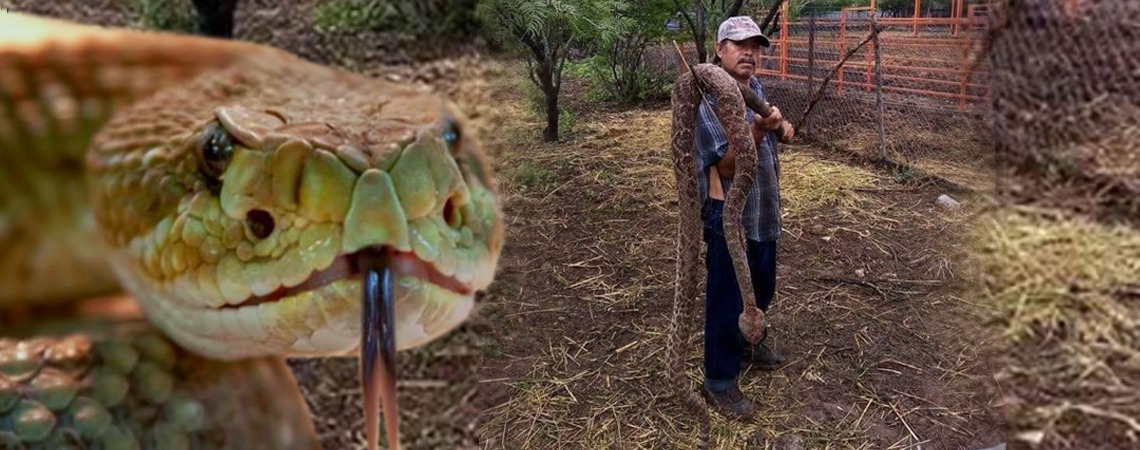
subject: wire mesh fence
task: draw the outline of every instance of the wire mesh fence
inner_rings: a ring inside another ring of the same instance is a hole
[[[836,9],[806,8],[792,19],[786,7],[757,72],[770,94],[771,100],[799,127],[802,135],[869,156],[880,157],[923,170],[974,188],[982,188],[992,180],[991,135],[985,119],[989,111],[989,63],[974,64],[992,20],[991,8],[984,4],[962,4],[959,17],[932,17],[920,16],[885,18],[866,7]],[[878,27],[877,39],[872,39],[872,27]]]
[[[1002,202],[1012,206],[993,226],[990,269],[983,279],[996,303],[1010,310],[1008,322],[1013,342],[1001,380],[1008,399],[1010,448],[1058,449],[1081,448],[1135,448],[1140,405],[1131,395],[1140,383],[1134,364],[1140,344],[1135,296],[1136,272],[1127,261],[1133,261],[1140,207],[1140,151],[1140,108],[1140,2],[1132,0],[1005,0],[993,30],[990,57],[993,66],[995,138],[1002,148]]]
[[[995,32],[991,59],[995,66],[995,127],[1003,147],[1013,154],[1080,176],[1094,178],[1140,193],[1140,184],[1135,179],[1140,173],[1140,162],[1133,142],[1140,111],[1136,106],[1140,97],[1140,30],[1140,2],[1119,0],[1009,0],[999,29]]]

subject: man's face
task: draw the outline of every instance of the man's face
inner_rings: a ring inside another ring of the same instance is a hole
[[[759,39],[749,39],[742,41],[725,40],[716,44],[716,52],[721,61],[722,67],[732,76],[738,80],[747,80],[753,75],[760,52],[760,44]]]

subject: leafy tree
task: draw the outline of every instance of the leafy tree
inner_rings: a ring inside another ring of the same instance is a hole
[[[597,17],[591,38],[596,54],[592,60],[595,77],[605,85],[611,98],[623,102],[635,102],[641,100],[657,74],[647,73],[644,66],[644,53],[647,46],[659,42],[668,31],[667,24],[674,17],[673,0],[620,0],[601,3],[602,9],[594,11]]]
[[[354,32],[367,30],[404,33],[423,39],[460,38],[477,31],[473,25],[475,21],[472,16],[476,0],[327,0],[316,5],[313,11],[314,24],[319,32],[340,31]]]
[[[124,3],[129,10],[136,18],[132,26],[139,28],[154,30],[160,30],[190,34],[198,31],[195,12],[189,3],[176,0],[130,0]]]
[[[580,25],[586,18],[580,13],[578,4],[565,0],[487,0],[479,3],[476,12],[489,36],[506,47],[527,55],[527,62],[530,79],[543,93],[547,120],[544,136],[544,141],[551,142],[559,140],[559,112],[558,99],[562,81],[562,74],[571,45],[579,36]]]

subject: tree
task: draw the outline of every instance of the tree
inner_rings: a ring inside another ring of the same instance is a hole
[[[547,124],[544,130],[544,141],[551,142],[559,140],[559,113],[558,98],[561,86],[563,70],[571,44],[577,36],[577,30],[582,19],[577,6],[566,0],[487,0],[479,3],[476,12],[489,36],[506,46],[527,55],[528,70],[531,81],[543,92]]]
[[[199,32],[204,35],[214,37],[228,39],[233,38],[234,18],[237,0],[194,0],[193,2],[198,14],[199,22]]]
[[[588,37],[597,51],[593,66],[614,100],[630,103],[641,100],[649,79],[654,75],[646,73],[643,62],[644,53],[647,45],[658,42],[668,30],[667,25],[674,13],[673,0],[620,0],[601,3],[601,9],[595,9],[590,17],[596,17],[594,31]]]

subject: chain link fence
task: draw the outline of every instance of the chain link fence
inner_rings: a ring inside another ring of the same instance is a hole
[[[1140,2],[1121,0],[1009,0],[1000,28],[995,30],[992,56],[995,66],[995,125],[1000,143],[1012,156],[1044,165],[1049,169],[1125,189],[1131,193],[1140,193],[1140,152],[1136,151],[1140,87]]]
[[[986,120],[989,113],[989,62],[975,64],[991,22],[990,7],[982,4],[962,4],[960,17],[883,17],[867,8],[805,8],[794,14],[786,7],[771,37],[772,46],[766,50],[757,72],[774,102],[799,128],[801,135],[869,157],[885,159],[938,176],[973,189],[983,189],[992,184],[992,136]],[[913,174],[901,169],[897,174],[901,182]]]
[[[873,17],[868,7],[836,8],[785,6],[775,21],[769,34],[772,45],[764,51],[756,73],[769,93],[770,102],[779,107],[785,117],[797,126],[800,136],[874,159],[885,159],[903,166],[897,173],[900,182],[916,175],[911,169],[918,169],[970,189],[987,190],[994,186],[994,136],[992,126],[991,61],[983,55],[997,8],[990,3],[965,0],[952,2],[958,10],[926,7],[889,17],[880,9]],[[646,49],[647,71],[677,73],[682,64],[671,43]],[[697,54],[691,42],[683,46],[688,62],[697,63]],[[880,28],[877,40],[871,38],[872,22]],[[682,29],[674,38],[683,41],[687,36]]]

